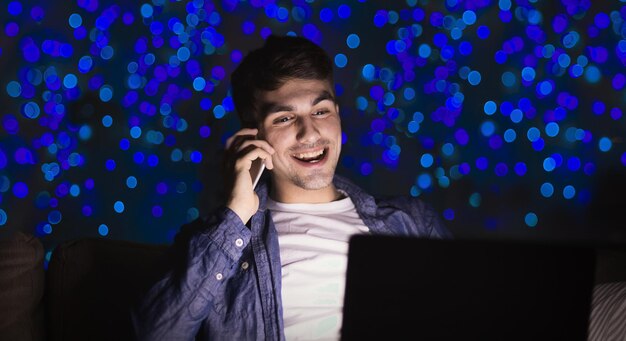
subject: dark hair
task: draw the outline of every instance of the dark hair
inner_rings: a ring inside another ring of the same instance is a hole
[[[333,84],[333,72],[331,60],[325,51],[314,43],[304,38],[287,36],[281,37],[272,35],[267,38],[264,46],[249,53],[231,75],[232,94],[236,110],[243,127],[256,127],[259,119],[258,115],[257,98],[259,92],[276,90],[287,81],[293,79],[326,80]]]

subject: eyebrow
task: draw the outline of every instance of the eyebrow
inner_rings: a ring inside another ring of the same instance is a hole
[[[283,105],[273,102],[269,102],[263,104],[260,108],[260,112],[262,115],[262,117],[266,117],[271,114],[279,112],[290,111],[294,111],[295,107],[291,105]],[[335,102],[334,96],[327,91],[322,91],[316,98],[311,101],[311,106],[314,106],[325,100],[329,100]]]

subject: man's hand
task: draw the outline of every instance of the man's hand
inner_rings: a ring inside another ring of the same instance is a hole
[[[224,155],[224,168],[226,184],[226,205],[238,215],[245,225],[258,209],[259,203],[259,199],[254,191],[253,184],[253,180],[250,171],[254,160],[259,159],[263,160],[267,169],[273,169],[272,156],[276,151],[265,141],[255,139],[259,129],[242,129],[229,138],[226,143],[226,151]]]

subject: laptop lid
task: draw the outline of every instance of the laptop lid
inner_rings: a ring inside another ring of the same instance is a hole
[[[342,331],[342,340],[382,339],[449,340],[586,340],[595,265],[595,251],[590,247],[532,242],[437,240],[403,237],[356,235],[350,241]]]

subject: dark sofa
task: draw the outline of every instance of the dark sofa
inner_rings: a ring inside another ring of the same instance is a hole
[[[167,246],[103,239],[84,239],[62,243],[54,251],[46,272],[43,266],[44,250],[39,239],[18,232],[0,240],[0,340],[132,340],[133,336],[129,309],[136,301],[141,291],[155,279],[164,267]],[[626,252],[616,248],[598,249],[596,284],[626,281]]]
[[[42,245],[37,238],[19,233],[0,241],[0,340],[133,340],[130,308],[144,288],[151,283],[161,270],[167,246],[145,244],[105,239],[84,239],[62,243],[55,248],[49,263],[48,270],[44,272],[43,261],[44,253]]]

